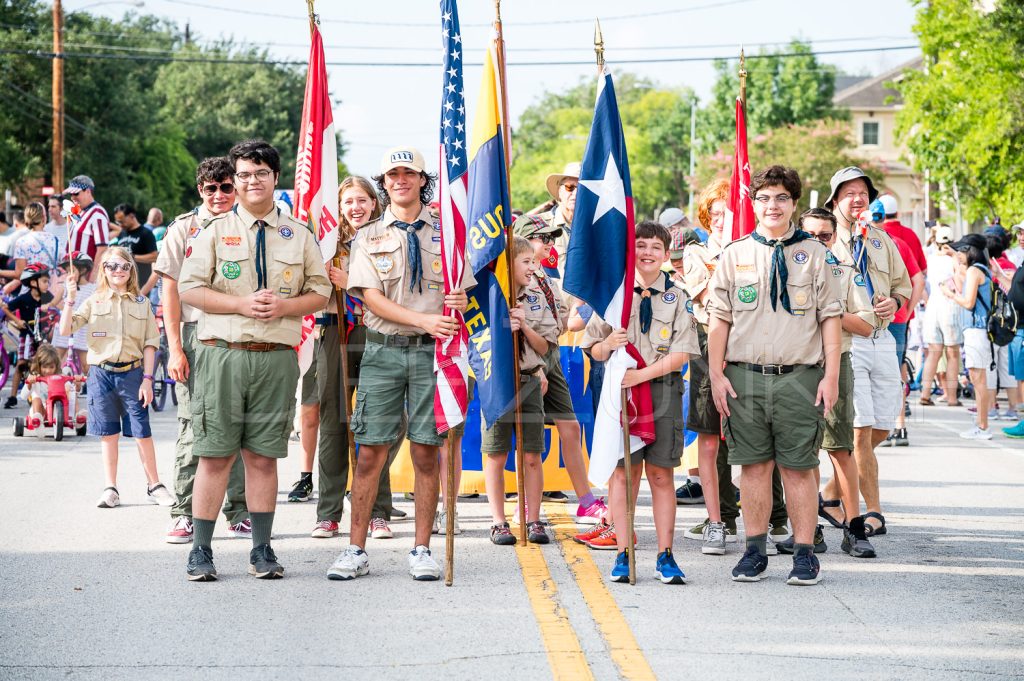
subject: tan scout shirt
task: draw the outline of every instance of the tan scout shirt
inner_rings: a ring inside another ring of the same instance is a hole
[[[696,330],[696,321],[686,309],[687,298],[684,291],[671,281],[666,289],[664,276],[660,276],[650,288],[656,289],[657,293],[651,295],[652,321],[648,334],[642,334],[640,328],[640,314],[641,294],[634,292],[631,315],[627,329],[627,339],[640,353],[645,363],[649,366],[670,354],[684,352],[692,356],[699,356],[700,352]],[[612,334],[613,328],[595,313],[586,326],[580,348],[587,350]],[[644,286],[636,279],[634,287]]]
[[[565,328],[568,311],[562,302],[560,288],[554,280],[544,277],[545,283],[549,286],[554,307],[548,302],[548,298],[540,281],[541,277],[535,274],[531,285],[525,287],[517,298],[525,313],[527,326],[547,341],[550,347],[558,344],[558,339]],[[520,366],[520,372],[529,372],[544,364],[544,357],[536,353],[528,343]]]
[[[900,297],[902,302],[909,300],[912,290],[911,279],[896,245],[885,231],[874,227],[869,227],[866,237],[867,244],[868,270],[875,293],[890,297]],[[839,261],[854,266],[852,235],[848,229],[838,225],[836,242],[831,250]],[[885,329],[893,318],[885,320],[877,320],[876,328]]]
[[[422,267],[422,293],[418,287],[410,292],[408,246],[406,232],[392,225],[397,219],[388,208],[379,219],[362,227],[353,247],[349,272],[349,289],[353,296],[366,300],[362,289],[375,289],[382,292],[388,299],[412,311],[430,314],[439,314],[443,311],[444,283],[441,257],[440,226],[427,207],[423,207],[417,219],[427,223],[417,231]],[[364,322],[367,328],[388,335],[424,335],[426,331],[417,327],[388,321],[376,315],[366,306],[364,310]],[[467,261],[462,284],[463,291],[472,288],[476,283]]]
[[[130,362],[143,358],[145,347],[159,348],[160,335],[148,297],[126,292],[119,294],[111,289],[96,292],[84,301],[73,313],[71,336],[85,325],[89,326],[87,341],[88,347],[87,362],[90,366],[108,362]]]
[[[846,294],[843,304],[844,312],[855,315],[872,325],[876,326],[877,320],[873,312],[873,307],[867,293],[866,285],[862,277],[851,265],[839,264],[832,266],[833,275],[839,272],[840,287]],[[852,347],[852,334],[844,330],[842,334],[842,352],[849,352]]]
[[[688,244],[684,251],[684,267],[682,287],[686,292],[692,301],[693,314],[698,321],[706,327],[709,323],[709,317],[706,308],[706,298],[702,301],[697,300],[698,296],[707,289],[716,268],[722,248],[716,234],[712,232],[706,244]]]
[[[826,260],[829,250],[817,240],[811,238],[784,248],[788,274],[788,291],[793,314],[787,314],[779,300],[777,310],[772,309],[769,290],[772,249],[748,236],[731,243],[724,249],[708,290],[707,308],[710,315],[731,324],[725,359],[729,362],[742,362],[763,365],[808,365],[821,363],[824,358],[820,323],[825,319],[841,315],[843,294],[837,277]],[[783,238],[789,238],[794,232],[792,226]]]
[[[558,260],[557,267],[560,275],[564,278],[565,268],[565,258],[570,236],[571,225],[566,222],[557,204],[550,210],[536,215],[548,224],[555,226],[562,230],[562,234],[556,238],[553,245],[556,251]]]
[[[179,293],[202,287],[235,296],[246,297],[257,291],[258,285],[256,256],[257,218],[237,204],[232,211],[216,217],[194,238],[182,268],[179,283]],[[282,298],[293,298],[312,292],[328,298],[331,288],[314,235],[305,225],[284,214],[275,207],[263,220],[268,224],[265,228],[266,258],[268,270],[266,288]],[[258,320],[243,315],[200,313],[197,336],[200,340],[217,339],[228,342],[264,342],[298,345],[301,340],[301,317],[282,317],[270,320]]]
[[[163,242],[163,246],[153,269],[159,274],[179,281],[182,267],[185,260],[187,250],[200,232],[214,216],[203,205],[190,212],[179,216],[168,226]],[[189,305],[181,303],[181,321],[185,323],[198,321],[201,311]]]

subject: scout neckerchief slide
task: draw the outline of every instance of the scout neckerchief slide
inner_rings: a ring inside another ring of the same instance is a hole
[[[636,286],[633,291],[641,296],[639,312],[640,330],[643,335],[649,332],[653,317],[653,311],[651,299],[652,294],[661,293],[657,288],[653,287],[645,288],[641,286]],[[664,287],[666,291],[671,287],[671,279],[669,273],[663,273],[665,278]]]

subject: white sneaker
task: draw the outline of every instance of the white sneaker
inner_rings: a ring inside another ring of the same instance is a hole
[[[356,546],[350,544],[337,558],[327,572],[327,579],[332,580],[350,580],[368,574],[369,570],[368,556],[363,550]]]
[[[444,510],[440,510],[435,517],[435,528],[433,532],[442,536],[446,534],[447,524],[447,512]],[[458,514],[456,510],[453,535],[461,535],[461,530],[458,519]]]
[[[166,535],[166,542],[172,544],[186,544],[191,542],[193,537],[193,526],[191,518],[184,516],[178,516],[172,524]]]
[[[147,489],[147,499],[152,503],[167,507],[175,504],[175,498],[162,483],[157,482],[155,486]]]
[[[768,528],[766,550],[766,555],[771,556],[778,555],[779,552],[775,544],[787,540],[791,535],[787,525],[779,528],[783,532],[775,533],[775,526],[769,523]]]
[[[434,560],[428,547],[423,545],[418,545],[414,550],[409,553],[408,557],[409,571],[414,580],[421,581],[432,581],[440,579],[441,573],[440,565]]]
[[[98,508],[113,508],[120,505],[119,493],[115,487],[106,487],[103,491],[97,503]]]
[[[977,426],[973,426],[970,430],[962,432],[958,435],[963,439],[974,440],[992,440],[992,435],[990,431],[986,429],[982,429]]]
[[[371,537],[375,539],[388,539],[393,538],[394,535],[387,522],[384,518],[374,518],[370,520],[369,528]]]

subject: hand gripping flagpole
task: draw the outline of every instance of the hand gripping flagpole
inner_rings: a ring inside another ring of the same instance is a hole
[[[526,517],[526,504],[524,474],[525,463],[524,456],[522,426],[522,414],[520,390],[519,349],[520,335],[512,333],[514,389],[514,417],[516,445],[515,449],[516,479],[518,504],[519,540],[522,544],[527,545]],[[495,23],[498,76],[501,90],[501,134],[505,147],[506,179],[509,179],[510,148],[507,146],[509,142],[507,112],[507,89],[504,47],[500,9],[501,0],[495,0]],[[511,259],[513,235],[511,229],[506,229],[506,257],[507,277],[509,282],[508,305],[510,311],[516,306],[515,289],[512,257]]]
[[[620,417],[622,425],[626,504],[626,526],[625,530],[626,538],[629,579],[629,585],[636,585],[636,572],[633,540],[635,508],[632,462],[630,443],[630,434],[628,412],[628,388],[621,388],[620,400],[621,404],[621,412]],[[594,46],[599,78],[603,77],[605,64],[604,53],[604,42],[599,19],[595,19]],[[626,295],[633,295],[628,290]],[[632,248],[632,243],[626,246]],[[623,532],[620,527],[618,533]],[[633,274],[627,273],[627,277]]]

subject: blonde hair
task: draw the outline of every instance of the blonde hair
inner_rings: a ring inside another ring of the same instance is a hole
[[[102,294],[112,290],[108,280],[108,275],[104,266],[109,261],[118,256],[132,265],[127,284],[127,290],[134,295],[139,295],[138,269],[134,259],[128,250],[119,246],[111,246],[105,250],[98,263],[99,273],[96,292]]]
[[[350,224],[341,212],[340,205],[344,192],[349,189],[354,187],[362,190],[367,196],[373,200],[374,206],[369,219],[370,222],[377,219],[383,214],[383,207],[376,192],[373,184],[367,179],[361,176],[348,176],[343,180],[339,186],[338,196],[339,206],[339,222],[342,229],[342,236],[346,241],[355,236],[356,228]]]
[[[36,201],[28,205],[24,210],[24,221],[27,227],[31,230],[37,230],[45,224],[46,218],[46,210],[44,206]]]
[[[529,240],[524,237],[516,234],[513,238],[511,257],[514,259],[526,253],[530,253],[532,255],[534,252],[534,246]]]
[[[729,193],[729,180],[724,178],[720,178],[715,180],[702,191],[699,198],[698,207],[698,220],[702,227],[709,230],[711,229],[711,208],[714,203],[719,200],[723,200],[728,201]]]

